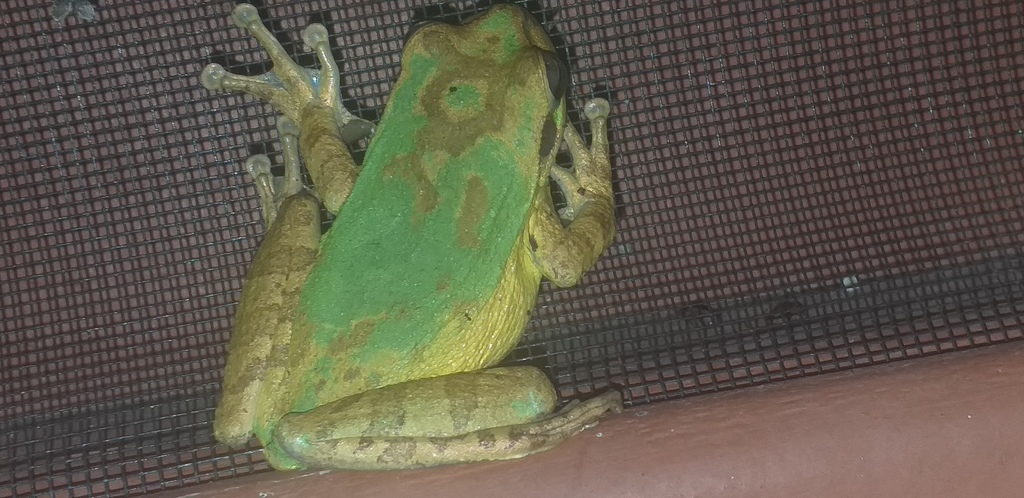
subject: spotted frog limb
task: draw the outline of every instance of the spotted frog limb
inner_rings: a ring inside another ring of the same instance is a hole
[[[356,165],[345,143],[347,129],[370,129],[340,105],[337,71],[323,26],[310,25],[302,37],[319,58],[320,71],[298,67],[261,23],[254,7],[242,4],[232,17],[264,46],[274,65],[273,72],[253,77],[230,74],[218,65],[207,66],[200,79],[207,88],[249,93],[270,102],[281,115],[278,122],[286,171],[282,180],[270,176],[268,159],[257,156],[246,163],[260,194],[268,230],[250,268],[237,311],[214,429],[218,441],[243,444],[254,432],[274,468],[394,469],[516,458],[545,450],[594,425],[606,411],[621,411],[621,395],[613,390],[555,411],[556,391],[542,371],[533,367],[494,367],[521,339],[543,276],[562,287],[576,284],[615,236],[606,127],[609,104],[597,98],[583,107],[594,136],[589,148],[565,117],[566,71],[541,27],[524,9],[501,4],[459,26],[430,22],[417,25],[406,40],[399,77],[361,165]],[[319,203],[338,214],[330,230],[320,236]],[[551,179],[565,195],[567,207],[557,212],[550,196]],[[555,165],[555,155],[564,143],[574,160],[572,169]],[[315,186],[310,192],[300,182],[303,161]]]

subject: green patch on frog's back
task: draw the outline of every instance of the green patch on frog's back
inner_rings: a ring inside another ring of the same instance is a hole
[[[323,386],[343,381],[334,375],[358,369],[365,380],[381,368],[399,368],[417,349],[430,343],[457,309],[469,303],[483,304],[492,294],[527,219],[537,179],[539,144],[537,136],[548,104],[542,95],[534,100],[515,93],[529,90],[489,88],[521,104],[507,109],[502,101],[497,104],[508,116],[483,114],[458,123],[445,123],[435,108],[438,99],[451,99],[447,94],[423,103],[416,96],[429,94],[429,86],[451,92],[451,85],[439,84],[437,61],[410,56],[402,73],[412,75],[398,82],[354,189],[322,243],[320,257],[304,288],[299,313],[314,328],[312,339],[318,366],[303,386]],[[373,320],[372,332],[356,333],[358,324]],[[308,393],[303,404],[317,402],[317,393]]]

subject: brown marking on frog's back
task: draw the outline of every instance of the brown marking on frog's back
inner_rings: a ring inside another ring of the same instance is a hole
[[[342,379],[347,382],[351,382],[357,380],[363,376],[363,369],[357,366],[349,366],[343,374]]]
[[[349,334],[338,334],[329,347],[332,357],[336,358],[349,356],[354,352],[363,350],[371,337],[378,321],[376,318],[368,318],[355,323]]]
[[[467,179],[467,184],[464,197],[458,211],[457,220],[457,245],[462,248],[469,249],[481,249],[479,227],[488,211],[488,190],[484,181],[477,175],[470,175]]]
[[[412,188],[414,213],[421,217],[431,213],[439,204],[439,194],[435,184],[436,174],[432,176],[422,156],[406,155],[397,158],[383,168],[382,173],[384,178],[398,178],[406,182]]]

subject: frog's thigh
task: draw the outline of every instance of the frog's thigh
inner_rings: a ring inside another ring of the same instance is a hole
[[[287,360],[287,348],[290,332],[289,317],[298,300],[299,292],[317,255],[320,234],[318,201],[307,193],[300,192],[284,200],[249,269],[241,295],[228,348],[229,353],[224,375],[222,395],[215,414],[214,433],[219,441],[231,444],[242,444],[248,439],[268,398],[280,391],[282,363]]]
[[[507,367],[407,382],[370,391],[331,403],[302,414],[289,414],[282,419],[275,433],[275,440],[282,449],[308,466],[355,469],[402,469],[465,462],[516,458],[547,449],[591,425],[605,411],[616,408],[605,400],[604,405],[580,411],[584,403],[550,417],[556,401],[554,389],[541,371],[532,367]],[[613,405],[619,404],[617,393]]]

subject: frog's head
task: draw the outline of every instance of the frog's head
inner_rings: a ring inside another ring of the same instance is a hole
[[[500,140],[512,150],[536,147],[531,153],[520,156],[519,164],[532,170],[525,172],[533,175],[544,174],[553,162],[557,144],[561,144],[565,115],[564,97],[569,80],[568,71],[555,53],[553,44],[539,23],[524,8],[502,3],[458,25],[427,21],[414,25],[407,36],[402,68],[403,76],[410,73],[424,79],[419,101],[423,115],[446,118],[433,123],[447,128],[446,148],[454,155],[471,148],[482,137]]]

